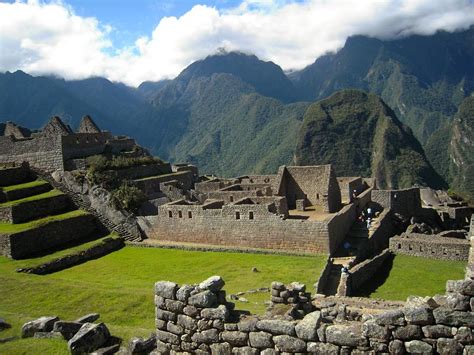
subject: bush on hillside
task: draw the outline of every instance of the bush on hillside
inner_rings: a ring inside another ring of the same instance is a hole
[[[135,213],[140,207],[147,199],[146,195],[142,191],[136,187],[125,181],[121,184],[119,188],[115,189],[112,193],[113,201],[116,207]]]

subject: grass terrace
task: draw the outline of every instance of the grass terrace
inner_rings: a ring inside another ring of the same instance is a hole
[[[47,192],[39,194],[16,200],[4,202],[5,203],[0,203],[0,207],[8,207],[20,204],[26,202],[40,200],[52,197],[58,196],[63,194],[61,191],[54,189]]]
[[[154,329],[154,307],[153,286],[156,281],[169,280],[181,283],[197,283],[212,275],[221,275],[226,282],[225,289],[228,294],[269,286],[272,281],[279,280],[286,283],[296,281],[304,282],[310,291],[325,264],[327,257],[322,255],[309,257],[301,256],[265,255],[236,253],[187,251],[152,248],[127,247],[98,259],[52,274],[44,276],[16,273],[14,269],[37,263],[42,259],[35,259],[15,261],[0,256],[0,283],[3,292],[0,301],[0,315],[14,327],[0,333],[0,337],[19,336],[22,323],[44,315],[58,315],[61,319],[72,320],[91,312],[99,312],[101,316],[100,321],[105,322],[113,334],[122,337],[126,343],[133,336],[148,336]],[[0,345],[0,354],[58,354],[67,353],[66,341],[42,339],[20,339]],[[263,313],[265,308],[263,302],[269,300],[270,293],[255,293],[245,295],[249,303],[236,302],[237,308],[249,310],[255,313]],[[255,266],[260,272],[251,272]]]
[[[72,218],[83,215],[88,214],[88,212],[81,210],[76,210],[61,214],[50,216],[43,218],[24,223],[15,224],[5,223],[0,222],[0,233],[8,234],[21,232],[27,230],[39,227],[39,226],[53,222],[67,219]]]
[[[0,188],[5,192],[7,192],[17,190],[34,187],[49,184],[46,181],[39,179],[33,181],[15,185],[13,185],[2,187]]]

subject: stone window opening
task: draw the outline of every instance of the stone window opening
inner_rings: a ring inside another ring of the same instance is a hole
[[[178,214],[179,218],[182,218],[182,211],[178,211]]]
[[[423,248],[421,244],[419,247],[419,251],[422,252],[423,252]]]
[[[232,194],[229,198],[230,202],[233,202],[234,200]]]
[[[412,250],[412,246],[413,245],[409,244],[409,250]]]
[[[169,218],[172,218],[172,211],[168,211]]]
[[[249,214],[249,219],[252,220],[254,219],[254,212],[250,211]]]
[[[398,243],[397,247],[398,245],[398,249],[401,249],[401,243]]]
[[[448,253],[447,254],[447,249],[445,248],[443,248],[443,255],[447,255]]]
[[[236,221],[237,220],[241,219],[240,218],[240,212],[235,212]]]
[[[319,194],[318,192],[316,196],[318,200],[320,199]]]
[[[192,212],[190,211],[188,211],[188,218],[192,218]]]

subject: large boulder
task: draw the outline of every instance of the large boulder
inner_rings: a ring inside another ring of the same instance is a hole
[[[411,340],[413,341],[405,342],[405,347],[408,352],[414,354],[431,354],[433,353],[433,349],[431,345],[425,342],[418,340]]]
[[[348,346],[352,347],[365,346],[367,342],[362,332],[362,324],[350,324],[346,325],[338,324],[327,327],[326,332],[326,341],[330,343],[342,346]]]
[[[256,325],[259,330],[268,332],[277,335],[288,335],[295,336],[295,326],[293,322],[281,320],[262,320],[258,321]]]
[[[176,299],[176,293],[178,288],[178,284],[168,281],[160,281],[155,283],[155,294],[158,296],[169,299]]]
[[[0,318],[0,331],[3,330],[11,328],[11,325],[5,321],[6,320]]]
[[[153,335],[148,338],[149,339],[144,339],[140,337],[134,337],[129,341],[128,350],[130,354],[147,354],[154,350],[156,347],[156,337]]]
[[[273,338],[275,345],[275,347],[279,350],[283,352],[302,352],[306,351],[306,342],[298,338],[286,335],[278,335]]]
[[[207,290],[196,294],[189,297],[188,301],[189,305],[196,306],[194,307],[207,308],[212,307],[216,304],[217,300],[217,299],[216,295],[211,291]]]
[[[107,327],[104,323],[95,324],[93,323],[84,323],[78,332],[68,342],[68,347],[72,354],[80,354],[89,353],[94,351],[102,347],[106,343],[110,336],[110,333]]]
[[[59,318],[54,316],[44,316],[32,321],[25,323],[22,327],[22,335],[21,333],[22,338],[33,337],[36,332],[49,332],[53,330],[54,324],[55,322],[59,321]]]
[[[100,314],[98,313],[92,313],[85,315],[75,320],[75,322],[82,323],[92,323],[99,319],[100,318]]]

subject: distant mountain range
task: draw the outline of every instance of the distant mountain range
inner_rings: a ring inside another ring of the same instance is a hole
[[[11,120],[32,128],[39,128],[53,115],[59,115],[72,126],[77,126],[79,119],[85,114],[90,114],[102,128],[133,136],[156,155],[172,161],[188,161],[198,164],[202,172],[229,176],[250,173],[274,172],[279,165],[291,163],[300,144],[304,117],[307,122],[308,110],[312,102],[326,98],[343,89],[358,89],[378,95],[384,101],[374,106],[386,105],[393,111],[386,115],[394,120],[398,119],[412,129],[400,128],[400,134],[388,139],[398,139],[389,143],[394,147],[415,152],[427,167],[435,169],[441,177],[455,188],[459,183],[453,177],[452,156],[454,152],[450,147],[454,118],[461,104],[474,91],[474,27],[466,31],[454,33],[439,32],[431,36],[414,36],[392,41],[385,41],[361,36],[351,37],[340,51],[318,58],[314,63],[303,70],[286,75],[278,65],[260,60],[256,56],[234,53],[210,56],[192,64],[174,79],[160,82],[145,82],[136,89],[101,78],[71,81],[48,77],[33,77],[22,72],[0,74],[0,121]],[[405,179],[403,174],[384,178],[387,186],[406,186],[414,182],[425,184],[440,180],[424,177]],[[370,167],[354,155],[349,165],[358,173],[374,173],[371,159]],[[301,163],[307,158],[312,164],[327,162],[328,156],[310,152],[305,148],[307,156],[300,155]],[[373,111],[359,117],[361,127],[369,127]],[[339,134],[333,136],[339,145],[350,145],[352,141],[338,140]],[[374,156],[373,152],[366,152],[365,157]],[[363,149],[376,148],[371,144]]]

